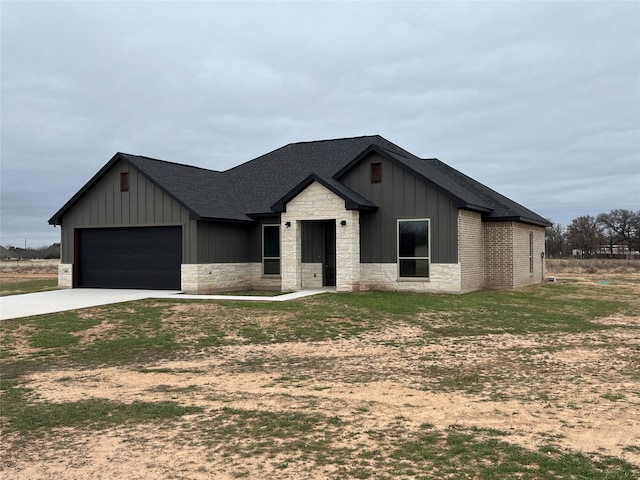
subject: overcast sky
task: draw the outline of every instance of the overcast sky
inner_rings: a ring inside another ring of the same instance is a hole
[[[101,2],[1,2],[1,245],[38,247],[59,240],[59,231],[46,221],[119,150],[222,171],[291,142],[378,134],[421,157],[435,157],[563,226],[579,215],[603,213],[615,208],[640,209],[640,2],[351,2],[347,3]]]

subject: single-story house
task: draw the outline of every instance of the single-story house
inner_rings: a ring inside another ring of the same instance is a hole
[[[333,286],[338,291],[359,291],[371,289],[461,293],[481,289],[510,289],[542,281],[545,228],[551,224],[546,219],[434,158],[422,159],[377,135],[290,144],[223,172],[117,152],[48,222],[61,227],[60,287],[130,288],[176,289],[195,294],[238,289],[276,289],[287,291]]]

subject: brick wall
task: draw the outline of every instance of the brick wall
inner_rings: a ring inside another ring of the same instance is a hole
[[[458,259],[460,264],[461,286],[461,292],[467,292],[484,288],[484,263],[485,255],[484,244],[485,240],[483,224],[480,213],[472,212],[465,210],[459,210],[458,219]]]
[[[540,257],[540,253],[544,251],[545,228],[517,222],[484,222],[485,252],[485,287],[495,289],[511,289],[542,281],[542,265]],[[530,232],[533,236],[533,271],[530,271]]]
[[[495,289],[513,288],[513,222],[484,222],[484,250],[485,254],[484,269],[484,282],[486,288]]]
[[[542,281],[542,262],[539,254],[545,250],[544,240],[545,228],[516,222],[514,222],[514,230],[513,234],[514,248],[513,283],[513,287],[519,287]],[[533,267],[533,272],[530,268],[530,233],[533,237],[533,249],[532,253]]]

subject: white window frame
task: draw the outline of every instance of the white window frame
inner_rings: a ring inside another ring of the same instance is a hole
[[[281,228],[280,224],[263,224],[262,227],[261,252],[262,254],[261,268],[263,276],[272,277],[280,277],[282,267],[281,262],[281,244],[280,246],[281,238]],[[279,230],[279,243],[278,248],[280,256],[275,257],[265,257],[265,227],[277,227]],[[279,271],[280,273],[276,274],[265,273],[265,260],[274,260],[277,259],[279,263]]]
[[[401,219],[397,219],[396,238],[397,269],[397,276],[399,280],[408,281],[424,281],[430,279],[431,269],[431,218],[403,218]],[[413,257],[400,257],[400,222],[427,222],[427,256]],[[426,259],[428,263],[428,276],[422,276],[402,277],[400,274],[400,260],[424,260]]]

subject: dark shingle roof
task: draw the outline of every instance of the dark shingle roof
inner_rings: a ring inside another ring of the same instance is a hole
[[[121,154],[122,158],[126,159],[137,169],[154,182],[198,217],[205,219],[223,219],[243,221],[251,221],[252,219],[246,216],[236,198],[234,188],[224,173],[181,164],[172,163],[140,156],[125,154]]]
[[[436,159],[421,159],[380,136],[376,135],[320,141],[293,143],[275,150],[224,172],[215,171],[133,155],[119,153],[61,209],[48,222],[59,225],[64,212],[71,207],[119,158],[127,161],[191,212],[196,218],[235,221],[252,221],[252,217],[278,212],[288,200],[313,180],[319,181],[344,199],[348,208],[369,209],[377,208],[370,201],[338,182],[341,176],[372,150],[419,176],[426,182],[451,197],[458,207],[480,211],[487,220],[509,219],[548,226],[547,220]]]
[[[371,145],[377,145],[398,153],[410,154],[394,144],[377,135],[340,139],[295,143],[289,144],[225,172],[239,190],[239,200],[243,203],[246,213],[253,214],[271,211],[271,206],[311,174],[315,174],[321,177],[334,177],[336,173]]]

